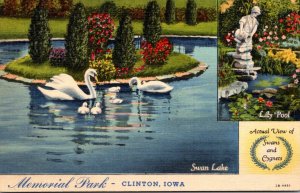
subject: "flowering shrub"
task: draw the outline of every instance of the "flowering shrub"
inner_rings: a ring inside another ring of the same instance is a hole
[[[49,58],[50,60],[51,65],[56,66],[63,66],[65,59],[66,54],[66,50],[63,48],[52,48],[50,52]]]
[[[127,67],[119,67],[121,68],[116,68],[116,77],[119,78],[125,78],[129,77],[129,76],[131,73],[130,69]]]
[[[225,41],[226,39],[225,43],[226,41],[227,46],[232,46],[234,42],[234,37],[235,39],[234,35],[234,31],[227,33],[226,37],[225,35]]]
[[[270,47],[279,47],[281,42],[286,40],[290,37],[300,33],[299,27],[300,21],[300,16],[297,12],[293,12],[284,17],[285,18],[280,18],[276,24],[272,26],[267,25],[264,27],[262,32],[259,32],[254,35],[254,38],[256,38],[256,42],[261,46],[261,48],[265,46]]]
[[[172,51],[172,46],[168,39],[166,38],[162,38],[157,42],[155,46],[152,46],[152,44],[146,41],[142,42],[142,49],[141,53],[143,57],[144,62],[148,65],[162,65],[165,63]]]
[[[266,26],[264,27],[263,32],[258,33],[254,34],[254,38],[258,43],[257,49],[261,49],[266,46],[267,47],[279,47],[281,41],[285,41],[287,37],[286,36],[286,35],[282,33],[278,26],[279,25],[276,25],[272,27]]]
[[[111,53],[107,53],[101,58],[103,59],[99,59],[91,60],[88,67],[93,68],[97,70],[98,76],[99,81],[108,81],[114,78],[116,74],[116,70],[112,62],[112,55]]]
[[[292,78],[292,83],[293,83],[298,87],[299,87],[300,73],[300,69],[299,68],[295,70],[295,73],[291,76]]]
[[[102,14],[94,13],[88,17],[88,21],[89,41],[89,48],[91,49],[90,53],[95,56],[95,58],[101,57],[102,55],[106,53],[107,46],[109,38],[113,38],[112,37],[114,30],[114,23],[112,19],[109,14]]]
[[[295,12],[292,12],[289,14],[284,18],[279,19],[279,23],[283,25],[283,28],[285,32],[290,34],[295,35],[300,33],[299,24],[300,26],[300,16],[299,14]]]
[[[274,59],[275,60],[279,60],[277,61],[283,62],[287,64],[291,63],[296,66],[294,67],[300,68],[300,61],[297,57],[296,53],[294,52],[290,49],[286,49],[284,50],[278,51],[274,54],[272,50],[271,49],[268,53],[268,56]]]

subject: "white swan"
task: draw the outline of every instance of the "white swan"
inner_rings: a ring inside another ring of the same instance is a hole
[[[111,96],[110,97],[109,102],[113,104],[119,104],[123,102],[123,100],[118,98],[116,98],[116,94],[115,94]]]
[[[96,115],[103,113],[102,112],[101,108],[100,107],[100,102],[97,102],[95,106],[95,108],[94,106],[91,110],[91,114]]]
[[[134,84],[137,84],[137,89],[145,92],[154,93],[168,93],[172,91],[173,89],[173,87],[163,82],[159,81],[155,81],[143,82],[143,85],[142,82],[136,77],[134,77],[130,79],[129,84],[130,87],[133,87]]]
[[[108,92],[115,93],[119,92],[121,88],[118,86],[116,87],[112,87],[107,90]]]
[[[73,78],[72,76],[66,74],[62,74],[55,76],[54,76],[49,80],[52,80],[45,85],[45,86],[49,87],[55,89],[53,90],[49,90],[39,87],[38,88],[48,100],[83,100],[92,99],[96,98],[96,92],[94,88],[90,79],[90,77],[94,77],[98,83],[97,77],[97,73],[95,69],[89,69],[85,72],[84,79],[85,83],[87,86],[89,90],[89,95],[83,92],[78,86],[76,82]]]
[[[90,112],[90,108],[89,110],[87,102],[84,102],[81,107],[79,107],[77,112],[80,114],[84,115],[89,113]]]

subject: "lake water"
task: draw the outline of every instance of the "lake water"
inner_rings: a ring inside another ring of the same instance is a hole
[[[171,82],[170,84],[174,89],[170,95],[149,95],[130,90],[127,86],[123,86],[117,97],[124,99],[124,103],[116,105],[109,103],[105,87],[97,87],[98,98],[94,101],[88,101],[91,106],[98,100],[102,103],[103,114],[96,116],[89,115],[83,116],[76,114],[77,108],[83,103],[79,101],[63,101],[58,102],[46,100],[37,89],[36,85],[28,85],[0,80],[1,99],[0,104],[0,173],[115,173],[191,173],[190,169],[193,163],[203,166],[210,166],[214,163],[227,165],[229,169],[228,173],[238,173],[238,124],[233,122],[217,122],[217,39],[189,38],[170,38],[174,45],[174,51],[185,53],[209,65],[209,69],[203,75],[188,80]],[[27,54],[27,43],[7,43],[0,45],[0,63],[4,63]],[[59,41],[53,43],[55,47],[63,46],[63,42]]]

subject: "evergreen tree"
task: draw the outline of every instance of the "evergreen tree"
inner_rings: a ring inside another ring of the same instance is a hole
[[[150,1],[147,6],[145,13],[145,15],[143,27],[143,32],[145,39],[149,42],[154,46],[160,38],[160,36],[162,32],[160,17],[160,8],[157,2],[154,0],[155,1]]]
[[[88,30],[87,26],[88,24],[85,7],[82,3],[77,3],[75,7],[70,16],[69,22],[67,28],[67,34],[65,38],[66,58],[66,64],[68,68],[83,69],[88,67]]]
[[[176,17],[175,3],[174,0],[167,0],[166,6],[165,17],[166,23],[169,24],[175,23]]]
[[[187,1],[186,10],[186,23],[189,25],[196,25],[197,23],[197,5],[195,1],[193,0],[189,0]]]
[[[48,59],[51,47],[51,35],[49,26],[48,21],[48,15],[47,11],[39,6],[34,10],[34,12],[31,21],[30,27],[28,35],[29,43],[29,53],[34,63],[41,63],[47,61]]]
[[[116,67],[127,67],[131,69],[134,65],[136,61],[136,53],[134,41],[134,36],[131,18],[126,12],[125,14],[123,14],[119,23],[119,27],[118,27],[116,36],[115,41],[115,46],[113,52],[113,63],[114,63]]]
[[[99,12],[102,13],[107,13],[111,15],[111,17],[116,17],[117,15],[117,8],[116,4],[112,1],[107,1],[101,5],[99,9]]]

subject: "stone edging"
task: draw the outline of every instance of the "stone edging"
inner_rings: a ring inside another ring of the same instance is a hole
[[[213,39],[217,39],[217,36],[204,36],[198,35],[200,36],[196,35],[163,35],[160,37],[164,37],[175,38],[173,37],[182,38],[204,38]],[[28,42],[29,40],[25,38],[23,39],[0,39],[0,43],[19,42]],[[63,41],[66,39],[64,38],[53,38],[50,40],[55,41]],[[134,36],[134,38],[140,38],[140,36]],[[111,40],[114,40],[114,38],[111,38]]]
[[[143,81],[152,81],[156,80],[163,81],[167,82],[180,80],[184,80],[188,79],[192,77],[198,76],[204,72],[208,69],[208,65],[204,63],[200,62],[198,66],[186,72],[180,72],[173,74],[160,76],[150,77],[141,77],[140,79]],[[5,69],[6,65],[0,65],[0,79],[3,79],[11,81],[20,82],[26,84],[39,84],[43,85],[47,82],[46,80],[36,79],[30,79],[6,72],[5,73]],[[108,82],[99,82],[99,84],[108,84],[112,85],[123,84],[128,84],[130,79],[118,79]],[[79,86],[80,85],[85,85],[84,82],[77,82]]]

